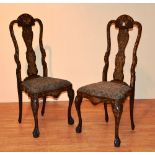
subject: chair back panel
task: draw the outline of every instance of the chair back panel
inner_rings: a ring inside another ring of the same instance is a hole
[[[129,38],[129,36],[128,29],[120,29],[118,35],[118,53],[116,54],[115,63],[115,68],[113,76],[114,80],[124,81],[123,80],[124,78],[123,69],[125,62],[125,49],[127,45]]]
[[[132,59],[131,72],[130,86],[134,87],[135,83],[135,77],[136,79],[135,73],[135,69],[137,62],[137,56],[136,54],[138,46],[141,36],[142,27],[140,23],[133,20],[130,16],[126,15],[120,15],[116,20],[112,20],[108,23],[107,28],[107,50],[104,57],[105,65],[103,71],[103,81],[107,81],[107,73],[109,65],[109,57],[111,49],[111,45],[110,30],[111,25],[114,24],[116,29],[118,29],[118,34],[117,38],[118,44],[118,53],[116,54],[115,63],[115,67],[113,75],[113,80],[123,82],[124,78],[123,67],[124,69],[125,59],[125,50],[129,40],[129,31],[133,29],[134,25],[138,27],[138,33],[133,50],[133,55]]]
[[[32,26],[34,26],[36,21],[37,22],[38,22],[40,26],[40,32],[39,43],[40,49],[42,56],[43,74],[43,76],[47,76],[47,65],[45,59],[46,55],[45,51],[43,47],[42,38],[43,29],[43,25],[40,19],[34,19],[31,15],[27,14],[22,14],[15,20],[10,23],[10,31],[11,35],[15,48],[15,60],[17,64],[17,70],[20,71],[18,68],[19,68],[19,62],[20,64],[19,55],[19,50],[18,46],[17,41],[14,34],[13,27],[14,24],[17,23],[19,27],[22,27],[22,36],[26,46],[26,57],[28,65],[27,71],[28,77],[36,77],[38,73],[38,71],[36,63],[36,58],[35,51],[34,51],[32,46],[33,36]]]
[[[17,22],[18,20],[18,26],[21,26],[22,28],[22,36],[25,43],[27,49],[26,52],[26,57],[28,65],[27,72],[28,76],[37,75],[38,73],[37,67],[36,64],[36,56],[32,46],[33,34],[32,27],[34,24],[34,19],[30,16],[26,14],[23,15],[18,17]]]

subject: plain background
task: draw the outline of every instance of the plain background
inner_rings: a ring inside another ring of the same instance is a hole
[[[47,53],[46,61],[47,61],[49,71],[48,72],[49,76],[66,79],[72,82],[75,92],[81,86],[92,83],[101,81],[102,77],[102,72],[104,64],[104,56],[107,47],[106,32],[106,28],[107,24],[111,19],[115,19],[122,14],[128,14],[135,20],[140,22],[143,28],[140,42],[137,53],[138,58],[138,62],[136,70],[136,99],[151,99],[155,98],[155,73],[154,69],[155,65],[155,19],[153,18],[155,14],[155,4],[0,4],[0,61],[0,69],[1,73],[0,80],[0,103],[9,102],[18,102],[16,80],[16,65],[14,59],[15,50],[10,36],[9,27],[10,22],[23,13],[29,13],[35,18],[40,18],[44,24],[43,41],[45,49]],[[137,32],[136,28],[130,32],[130,39],[126,51],[126,63],[124,69],[125,77],[125,81],[130,82],[130,70],[133,46]],[[26,50],[21,34],[22,30],[15,25],[14,29],[17,39],[19,42],[20,52],[20,56],[22,64],[22,77],[25,78],[27,67],[25,54]],[[114,62],[115,56],[118,50],[117,39],[117,35],[118,31],[112,26],[111,32],[113,44],[110,59],[110,66],[108,74],[108,80],[111,80],[113,76]],[[38,43],[38,35],[39,27],[36,23],[36,27],[33,28],[34,32],[34,36],[33,47],[36,52],[38,69],[40,74],[42,74],[42,68],[40,58],[40,53]],[[68,100],[67,94],[65,93],[59,97],[59,100]],[[29,101],[28,97],[24,93],[24,101]],[[53,100],[51,97],[49,100]]]

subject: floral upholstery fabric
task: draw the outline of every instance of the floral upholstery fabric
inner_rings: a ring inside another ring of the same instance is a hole
[[[52,91],[67,87],[71,85],[72,85],[69,81],[61,79],[54,78],[48,77],[38,77],[40,78],[36,78],[29,80],[23,81],[23,85],[24,89],[26,89],[27,92],[32,93],[40,93],[45,92]]]
[[[126,96],[125,95],[131,91],[131,89],[128,85],[120,84],[122,83],[109,82],[111,81],[107,82],[103,81],[103,82],[94,83],[89,85],[84,86],[78,89],[79,94],[80,93],[84,93],[90,96],[93,96],[101,98],[105,98],[117,100],[122,99]]]

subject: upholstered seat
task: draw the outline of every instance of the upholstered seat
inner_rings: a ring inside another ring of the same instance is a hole
[[[78,93],[84,93],[90,96],[94,96],[95,97],[111,99],[118,100],[123,99],[125,95],[129,93],[131,90],[131,88],[127,85],[121,84],[123,83],[107,82],[103,81],[101,82],[95,83],[84,86],[78,89]]]
[[[66,80],[56,78],[46,77],[40,77],[32,79],[24,81],[23,82],[23,87],[27,92],[32,93],[41,93],[50,91],[54,91],[59,89],[67,87],[72,85],[71,82],[70,82]]]

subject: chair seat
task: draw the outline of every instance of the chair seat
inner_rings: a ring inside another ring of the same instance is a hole
[[[102,81],[104,82],[100,82],[87,85],[79,88],[78,91],[79,93],[83,93],[88,95],[91,96],[97,97],[100,98],[104,98],[118,100],[122,99],[131,91],[131,87],[130,87],[127,85],[119,83],[113,82],[106,82]]]
[[[32,79],[24,81],[23,80],[23,84],[24,90],[25,88],[27,92],[35,94],[33,93],[37,93],[48,92],[57,90],[62,89],[71,85],[72,85],[69,81],[61,79],[54,78],[48,77],[39,77],[37,78]]]

